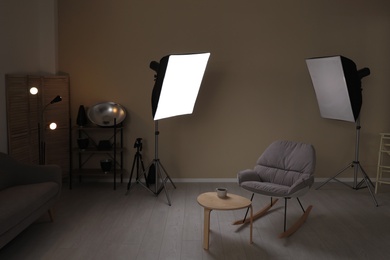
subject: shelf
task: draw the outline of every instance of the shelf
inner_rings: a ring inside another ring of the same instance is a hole
[[[121,183],[123,183],[123,175],[125,171],[123,168],[123,155],[125,150],[123,146],[123,125],[119,123],[119,125],[107,127],[103,127],[92,125],[84,126],[82,127],[76,126],[72,128],[78,138],[83,138],[88,139],[86,149],[82,149],[77,145],[82,145],[82,143],[78,143],[72,150],[72,154],[77,155],[77,166],[73,168],[70,174],[70,190],[72,187],[72,176],[79,176],[79,181],[81,181],[82,177],[107,177],[113,179],[113,188],[116,189],[117,177],[120,178]],[[104,158],[101,157],[109,157],[113,162],[111,170],[109,173],[105,173],[101,170],[99,161]],[[111,148],[109,149],[98,149],[100,148]]]
[[[377,174],[376,180],[375,193],[379,192],[378,191],[378,187],[382,184],[390,184],[390,180],[389,182],[390,176],[390,133],[381,133],[380,136],[381,136],[380,143],[378,159]]]
[[[116,127],[112,126],[108,127],[104,127],[92,125],[89,125],[85,126],[81,126],[83,127],[77,126],[72,127],[77,130],[101,130],[114,129],[114,128],[118,130],[120,130],[124,128],[124,126],[122,125],[117,125]]]
[[[74,169],[71,174],[75,176],[82,176],[105,177],[114,177],[114,172],[112,171],[108,172],[110,173],[105,173],[100,169]],[[116,170],[116,175],[120,175],[125,173],[125,170]]]
[[[100,150],[93,148],[81,149],[77,148],[73,148],[73,151],[81,153],[89,153],[106,154],[110,154],[114,153],[114,149],[106,150]],[[116,153],[120,153],[125,151],[125,148],[116,148]]]

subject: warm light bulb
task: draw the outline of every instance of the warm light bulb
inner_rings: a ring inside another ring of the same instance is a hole
[[[34,87],[31,87],[30,90],[30,94],[35,95],[38,93],[38,88]]]
[[[55,130],[57,128],[57,124],[53,122],[54,123],[50,123],[49,127],[51,130]]]

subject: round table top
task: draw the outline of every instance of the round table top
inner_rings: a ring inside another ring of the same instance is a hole
[[[207,193],[200,194],[197,199],[198,203],[202,206],[209,209],[216,210],[232,210],[246,208],[250,206],[252,202],[248,199],[241,196],[229,193],[226,194],[228,195],[224,198],[220,198],[218,197],[216,192],[205,192]]]

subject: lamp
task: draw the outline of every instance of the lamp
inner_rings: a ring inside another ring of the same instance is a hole
[[[62,101],[62,97],[58,95],[47,105],[47,106],[51,104],[52,104]]]
[[[45,134],[46,124],[44,124],[44,120],[43,116],[46,109],[49,105],[62,101],[62,97],[58,95],[56,97],[43,107],[42,112],[41,110],[39,116],[38,129],[38,133],[39,153],[39,164],[44,165],[46,162],[46,157],[45,150],[46,152]],[[57,128],[57,124],[55,122],[51,122],[48,126],[50,130],[54,130]],[[30,92],[31,94],[31,90],[30,88]],[[38,92],[39,91],[35,92],[38,93]]]
[[[362,184],[365,183],[376,205],[378,205],[370,186],[374,186],[370,179],[359,162],[359,151],[360,131],[361,127],[360,122],[360,112],[362,104],[362,94],[361,79],[371,74],[368,68],[357,70],[356,64],[351,60],[342,56],[332,56],[330,57],[319,57],[306,59],[306,63],[311,77],[319,107],[321,116],[324,118],[333,119],[351,122],[355,122],[356,126],[355,159],[334,176],[330,178],[318,187],[317,190],[327,183],[332,179],[342,183],[336,177],[349,168],[354,167],[354,176],[353,189],[360,189]],[[358,184],[357,181],[359,169],[363,178]]]
[[[149,67],[156,72],[155,79],[155,83],[152,92],[151,102],[152,108],[152,115],[155,122],[155,157],[153,161],[146,171],[153,165],[155,170],[155,189],[153,190],[138,180],[139,183],[157,196],[164,188],[169,205],[171,205],[170,197],[166,189],[166,182],[169,180],[176,189],[176,187],[162,165],[158,155],[158,139],[159,135],[158,124],[159,120],[176,116],[188,114],[192,113],[210,54],[211,53],[195,53],[193,54],[185,54],[167,55],[161,58],[160,62],[152,61]],[[162,181],[159,187],[159,179]]]

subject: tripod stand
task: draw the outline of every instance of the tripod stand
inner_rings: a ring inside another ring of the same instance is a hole
[[[147,170],[153,165],[154,165],[155,173],[155,187],[154,192],[151,188],[147,187],[141,183],[141,184],[151,192],[157,196],[164,189],[168,202],[169,206],[171,206],[171,203],[169,195],[166,189],[166,181],[167,183],[168,179],[176,190],[176,187],[172,180],[169,176],[167,172],[161,163],[159,158],[158,155],[158,138],[159,134],[158,127],[158,120],[156,120],[155,123],[155,157],[153,161],[147,169]],[[159,180],[161,180],[161,183],[159,187],[159,184]],[[164,178],[162,173],[164,173],[165,177]]]
[[[139,165],[141,164],[143,175],[144,173],[145,182],[147,187],[149,187],[147,181],[144,164],[142,158],[142,154],[139,152],[142,151],[142,138],[137,138],[134,144],[134,148],[137,148],[137,151],[135,155],[134,156],[133,165],[132,163],[132,168],[128,184],[127,188],[127,192],[126,195],[128,194],[131,184],[132,177],[133,175],[135,165],[136,167],[136,182],[140,182],[139,175],[140,177],[140,170]]]
[[[143,149],[142,148],[141,138],[137,138],[136,142],[134,146],[137,150],[136,154],[135,154],[130,177],[129,182],[127,188],[127,194],[130,188],[134,168],[136,164],[136,169],[137,173],[136,182],[138,183],[152,193],[157,196],[164,189],[168,202],[169,206],[171,206],[171,203],[169,195],[166,189],[166,183],[168,179],[176,190],[176,187],[172,180],[169,176],[167,172],[161,163],[158,156],[158,137],[159,133],[158,128],[158,121],[155,121],[155,157],[151,164],[145,170],[140,151]],[[153,165],[154,167],[155,181],[155,185],[154,190],[150,187],[146,177],[146,173]],[[141,165],[145,180],[145,183],[142,183],[139,177],[139,163]],[[161,183],[159,186],[159,179]]]
[[[378,206],[378,204],[371,188],[371,186],[374,187],[374,185],[364,170],[359,161],[359,153],[360,131],[361,127],[360,122],[360,117],[358,117],[356,121],[356,130],[355,153],[355,160],[353,161],[335,175],[327,180],[318,187],[317,186],[317,190],[319,189],[326,184],[332,179],[341,183],[351,188],[356,190],[367,187],[373,199],[376,206]],[[350,167],[354,168],[354,177],[353,186],[351,186],[335,178],[349,168],[352,168]],[[362,175],[363,178],[358,184],[357,181],[359,171]],[[364,182],[367,186],[361,187]]]

